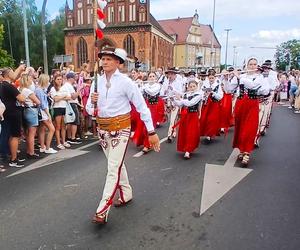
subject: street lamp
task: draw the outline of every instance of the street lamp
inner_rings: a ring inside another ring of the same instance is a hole
[[[28,37],[27,20],[27,15],[26,17],[27,11],[26,0],[23,0],[23,20],[24,30],[25,46],[26,59],[26,63],[28,67],[30,66],[29,49],[28,41]]]
[[[215,12],[216,0],[214,0],[213,5],[213,12],[212,27],[211,42],[211,49],[210,64],[212,68],[213,66],[213,45],[214,47],[213,42],[214,30],[215,16]]]
[[[235,63],[237,62],[235,62],[236,58],[235,59],[236,55],[237,52],[236,51],[237,46],[233,46],[234,51],[233,54],[233,67],[235,67]]]
[[[226,44],[225,59],[225,69],[227,69],[227,57],[228,43],[228,39],[229,31],[233,30],[231,29],[225,29],[226,33],[227,31],[226,38]]]

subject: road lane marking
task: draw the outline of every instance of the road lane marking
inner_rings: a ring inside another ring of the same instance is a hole
[[[234,149],[226,162],[222,167],[222,165],[206,164],[205,167],[205,171],[201,199],[200,209],[199,214],[201,215],[204,213],[219,200],[228,192],[250,173],[254,170],[234,167],[238,155],[240,150]]]
[[[11,174],[6,177],[7,178],[21,174],[47,166],[56,163],[73,158],[74,157],[86,154],[90,152],[91,151],[86,151],[82,150],[85,149],[98,143],[98,141],[94,141],[96,142],[93,142],[75,149],[69,149],[57,151],[59,152],[55,154],[51,154],[21,169]]]
[[[141,151],[132,156],[135,158],[141,157],[141,156],[145,154],[143,153],[145,152]],[[160,144],[161,144],[166,141],[167,141],[167,137],[164,138],[160,140]]]

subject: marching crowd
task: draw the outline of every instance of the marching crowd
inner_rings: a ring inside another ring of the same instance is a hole
[[[231,67],[217,75],[213,69],[203,70],[197,74],[193,71],[188,72],[180,71],[176,68],[170,68],[164,72],[162,67],[150,72],[144,72],[134,69],[128,75],[142,94],[151,113],[154,128],[160,127],[162,123],[170,122],[167,136],[169,144],[177,137],[177,150],[184,153],[184,158],[189,159],[193,151],[199,147],[200,137],[205,137],[206,142],[210,142],[222,133],[226,134],[230,126],[235,126],[235,130],[233,146],[239,148],[241,152],[239,158],[246,167],[248,163],[250,154],[254,147],[259,145],[259,141],[269,125],[269,120],[273,101],[279,103],[287,98],[290,102],[290,108],[296,113],[300,113],[299,80],[300,74],[298,70],[293,70],[289,73],[273,71],[270,60],[259,66],[255,58],[248,59],[247,70],[243,71]],[[87,64],[83,64],[80,72],[75,73],[72,65],[62,70],[54,70],[50,77],[42,73],[41,67],[36,71],[32,68],[21,65],[14,71],[9,68],[0,69],[0,113],[1,117],[0,152],[2,161],[8,160],[8,165],[12,167],[23,167],[25,159],[18,157],[20,138],[26,142],[26,159],[38,159],[41,154],[55,154],[59,150],[69,148],[74,144],[80,144],[83,138],[97,137],[97,123],[91,103],[91,93],[95,91],[92,75],[89,71]],[[131,105],[131,139],[138,146],[142,145],[144,154],[152,150],[149,142],[145,125],[134,105]],[[39,145],[38,152],[35,143],[36,137]],[[5,167],[1,165],[0,172],[5,171]],[[52,142],[55,136],[55,146]]]

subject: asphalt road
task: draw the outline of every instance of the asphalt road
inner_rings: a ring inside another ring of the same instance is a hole
[[[84,149],[90,152],[57,162],[59,158],[50,165],[8,177],[11,173],[17,173],[18,169],[11,169],[0,176],[0,249],[8,250],[17,249],[59,249],[174,249],[251,250],[255,249],[278,250],[300,250],[300,217],[299,213],[300,203],[300,116],[294,114],[285,107],[274,107],[271,126],[262,140],[260,149],[254,151],[249,168],[254,170],[203,214],[199,215],[202,188],[206,163],[223,165],[231,153],[232,129],[226,138],[220,137],[208,145],[202,144],[190,160],[184,160],[182,154],[176,153],[176,144],[162,144],[160,153],[150,153],[137,158],[133,157],[139,150],[130,144],[126,158],[128,172],[134,193],[134,200],[126,208],[112,208],[107,225],[101,226],[90,223],[99,201],[106,176],[106,159],[96,144]],[[166,127],[162,127],[158,130],[162,139],[166,134]]]

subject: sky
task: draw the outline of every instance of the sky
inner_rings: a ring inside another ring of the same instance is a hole
[[[300,39],[300,17],[299,13],[300,7],[300,0],[203,0],[151,0],[150,6],[150,11],[157,20],[181,17],[190,17],[194,15],[196,8],[199,15],[199,21],[203,24],[212,24],[213,18],[213,7],[215,2],[215,22],[214,29],[217,37],[222,46],[222,57],[221,62],[225,63],[226,39],[226,31],[223,29],[232,29],[228,34],[228,49],[227,64],[232,64],[234,60],[241,66],[246,59],[254,56],[261,62],[267,59],[273,59],[276,46],[291,39]],[[50,17],[55,17],[60,7],[64,6],[65,0],[48,0],[47,9]],[[41,10],[43,0],[36,0],[37,6]],[[73,0],[68,0],[71,8]],[[234,57],[234,49],[236,53]]]

